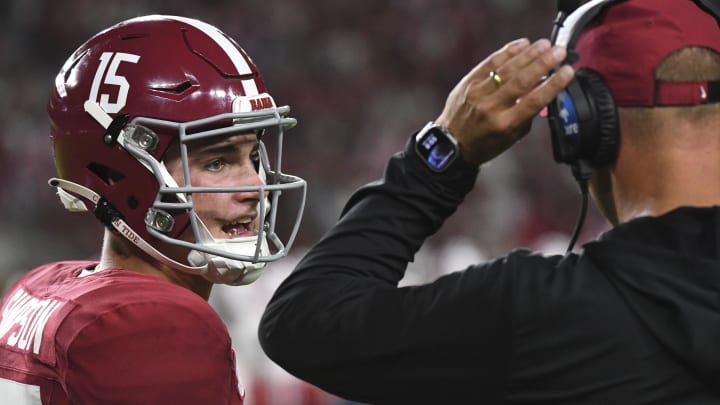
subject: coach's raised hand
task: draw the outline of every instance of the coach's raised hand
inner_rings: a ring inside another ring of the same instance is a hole
[[[566,52],[563,47],[551,47],[550,41],[542,38],[531,45],[527,39],[520,39],[509,43],[485,59],[466,75],[455,87],[449,95],[444,108],[436,123],[449,129],[459,142],[463,158],[470,163],[480,164],[489,161],[507,149],[528,132],[532,119],[571,81],[574,74],[572,67],[565,65],[548,77],[549,72],[565,58]]]

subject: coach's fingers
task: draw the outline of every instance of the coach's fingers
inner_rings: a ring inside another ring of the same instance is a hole
[[[510,119],[519,121],[530,120],[534,117],[557,96],[559,92],[566,88],[574,76],[574,69],[568,65],[564,65],[524,96],[520,98],[514,106],[508,112],[512,115]]]
[[[529,40],[526,38],[521,38],[510,42],[486,58],[473,69],[469,72],[468,76],[472,77],[476,77],[480,79],[484,79],[488,77],[490,73],[497,70],[508,61],[512,59],[527,49],[530,44]]]
[[[542,40],[521,55],[507,62],[499,71],[508,70],[512,76],[508,80],[507,84],[498,89],[498,97],[501,97],[510,107],[515,106],[518,100],[522,98],[535,89],[546,79],[548,73],[565,59],[567,52],[565,48],[560,46],[550,47],[550,43],[546,40]],[[514,59],[521,59],[525,54],[529,54],[530,61],[521,66]],[[518,119],[527,119],[528,117],[519,116]]]
[[[464,159],[472,163],[483,163],[500,154],[528,132],[532,120],[572,78],[572,67],[560,69],[559,74],[546,78],[547,73],[564,59],[566,52],[563,47],[551,47],[548,40],[543,39],[530,46],[526,44],[514,46],[514,52],[509,50],[496,52],[488,58],[462,80],[451,93],[442,112],[436,121],[440,125],[447,127],[458,139]]]
[[[549,40],[545,39],[540,39],[495,69],[494,74],[501,78],[501,86],[498,87],[498,83],[490,79],[491,85],[498,88],[498,92],[513,101],[520,95],[524,94],[546,74],[554,64],[546,67],[544,63],[540,63],[551,48],[551,44]],[[541,69],[533,68],[540,65]]]
[[[562,47],[543,47],[542,52],[528,50],[526,53],[536,56],[522,68],[515,70],[516,75],[507,85],[498,90],[498,95],[503,97],[509,108],[500,111],[497,117],[498,126],[516,137],[515,141],[527,134],[530,128],[530,123],[535,116],[552,101],[555,96],[567,86],[574,76],[574,69],[570,66],[562,66],[553,74],[546,76],[549,71],[556,67],[566,56],[566,49]],[[507,62],[505,67],[510,66],[513,60]],[[519,55],[516,59],[521,59]]]
[[[436,121],[440,125],[449,128],[451,132],[459,134],[466,131],[475,132],[475,127],[478,123],[477,104],[483,104],[496,89],[485,85],[490,73],[520,53],[529,46],[529,41],[523,38],[510,42],[483,60],[461,79],[449,94],[442,112]],[[486,112],[481,109],[480,113],[481,117]]]
[[[463,136],[459,141],[463,157],[467,162],[481,164],[490,160],[501,154],[529,132],[533,120],[545,106],[549,104],[557,94],[565,88],[574,76],[574,69],[567,65],[561,67],[538,85],[536,84],[530,92],[512,102],[512,106],[506,109],[501,109],[495,114],[488,116],[484,132],[481,137],[479,133],[472,137]]]

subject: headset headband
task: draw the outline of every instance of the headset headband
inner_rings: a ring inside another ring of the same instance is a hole
[[[624,0],[591,0],[578,8],[568,15],[559,26],[551,39],[554,44],[563,46],[568,49],[573,49],[580,34],[585,26],[602,10],[608,5],[619,2]]]

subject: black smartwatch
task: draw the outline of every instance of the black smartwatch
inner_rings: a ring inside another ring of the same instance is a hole
[[[415,148],[416,152],[426,165],[434,172],[443,172],[449,167],[451,163],[457,159],[460,154],[459,144],[446,128],[438,125],[431,121],[424,128],[419,131],[415,137]]]

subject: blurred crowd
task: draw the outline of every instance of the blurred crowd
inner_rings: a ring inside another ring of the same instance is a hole
[[[236,343],[241,378],[245,379],[249,405],[283,404],[324,405],[344,403],[294,379],[269,362],[260,351],[254,334],[258,316],[274,287],[290,271],[295,260],[336,220],[344,203],[355,188],[381,176],[387,158],[402,147],[411,133],[438,115],[452,86],[473,66],[498,47],[517,37],[536,39],[549,36],[555,14],[555,2],[518,0],[413,0],[391,1],[368,0],[178,1],[4,0],[0,21],[0,171],[0,291],[19,274],[46,261],[97,257],[102,228],[91,215],[69,214],[58,203],[46,180],[55,174],[44,107],[54,76],[71,52],[97,31],[127,18],[147,14],[174,14],[201,19],[222,29],[241,44],[261,70],[277,104],[289,104],[300,124],[285,135],[283,169],[308,180],[308,195],[305,213],[292,258],[270,269],[256,285],[231,289],[220,286],[211,301],[228,323]],[[405,283],[421,282],[519,246],[541,249],[549,253],[563,253],[580,207],[580,195],[568,169],[553,163],[546,121],[537,119],[530,134],[516,147],[483,168],[476,189],[445,227],[420,251]],[[592,206],[580,242],[594,236],[607,226]]]

